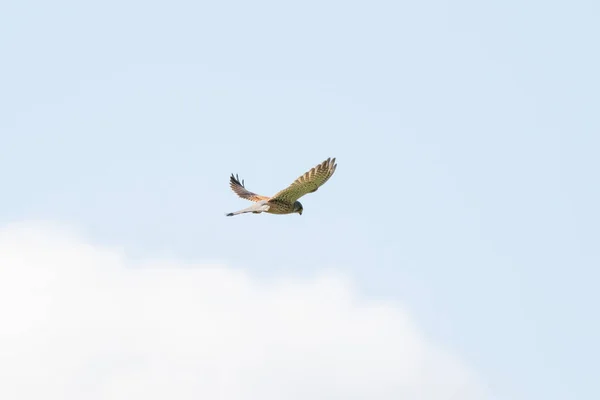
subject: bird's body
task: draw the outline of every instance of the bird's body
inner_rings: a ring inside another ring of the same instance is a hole
[[[258,214],[264,212],[272,214],[286,214],[297,213],[301,215],[303,211],[303,205],[297,200],[304,195],[314,192],[332,176],[336,169],[335,158],[331,159],[329,158],[296,179],[290,186],[271,197],[264,196],[256,194],[247,190],[244,185],[244,180],[240,181],[238,177],[232,174],[230,178],[230,187],[241,198],[255,202],[255,204],[245,209],[226,214],[228,216],[232,216],[250,212]]]

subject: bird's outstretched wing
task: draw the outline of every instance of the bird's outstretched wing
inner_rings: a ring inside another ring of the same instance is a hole
[[[306,194],[315,192],[321,186],[332,176],[336,169],[335,158],[329,158],[299,177],[289,186],[285,189],[280,191],[271,198],[273,200],[278,200],[292,203],[294,202]]]
[[[244,199],[252,201],[257,202],[270,199],[269,197],[256,194],[245,189],[243,179],[240,183],[239,177],[232,174],[230,178],[230,186],[233,191],[240,197]]]

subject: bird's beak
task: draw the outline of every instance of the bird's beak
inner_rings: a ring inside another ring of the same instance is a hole
[[[298,215],[302,215],[302,211],[297,212],[300,214]]]

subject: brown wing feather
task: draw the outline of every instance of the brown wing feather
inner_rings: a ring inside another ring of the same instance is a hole
[[[264,200],[269,200],[270,198],[266,196],[259,195],[255,193],[249,191],[244,187],[244,183],[243,179],[240,183],[239,177],[232,174],[230,178],[230,186],[233,191],[240,197],[244,199],[252,201],[257,202]]]
[[[294,202],[306,194],[315,192],[321,186],[330,179],[337,167],[334,159],[329,158],[299,177],[289,186],[285,189],[279,192],[271,198],[275,200],[285,201],[290,203]]]

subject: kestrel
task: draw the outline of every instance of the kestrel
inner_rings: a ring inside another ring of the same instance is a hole
[[[231,175],[230,180],[230,187],[241,198],[255,202],[257,203],[250,207],[234,212],[226,214],[227,217],[250,212],[258,214],[264,212],[272,214],[286,214],[297,213],[302,215],[303,205],[297,200],[306,194],[316,192],[320,186],[327,182],[336,170],[335,158],[329,158],[299,177],[289,186],[270,197],[259,195],[249,191],[244,186],[244,181],[240,181],[237,175]]]

